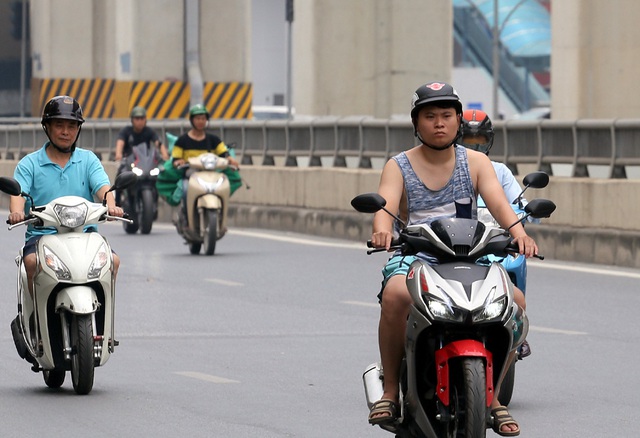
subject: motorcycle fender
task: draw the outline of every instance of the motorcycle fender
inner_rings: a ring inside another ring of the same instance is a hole
[[[482,343],[474,340],[466,340],[454,341],[435,352],[437,379],[437,388],[436,392],[438,397],[445,406],[449,406],[450,401],[449,384],[449,360],[453,358],[464,357],[481,357],[485,358],[486,364],[486,398],[487,408],[491,404],[494,393],[493,382],[493,362],[492,353],[485,348]]]
[[[208,194],[202,196],[197,199],[197,208],[214,209],[220,209],[222,206],[221,199],[217,196],[212,194]]]
[[[96,294],[94,290],[87,286],[73,286],[63,289],[56,295],[56,304],[55,308],[56,312],[65,311],[76,314],[90,314],[96,312],[99,306],[99,302]]]

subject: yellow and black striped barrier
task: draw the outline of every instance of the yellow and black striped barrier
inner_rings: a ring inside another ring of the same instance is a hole
[[[56,95],[68,95],[76,98],[82,107],[86,118],[128,118],[131,110],[135,106],[141,106],[147,109],[148,118],[161,119],[178,119],[187,117],[190,104],[190,85],[182,81],[116,81],[112,79],[34,79],[32,86],[33,93],[32,114],[39,115],[47,101]],[[239,82],[218,83],[214,82],[204,82],[203,102],[214,119],[252,119],[252,84]]]

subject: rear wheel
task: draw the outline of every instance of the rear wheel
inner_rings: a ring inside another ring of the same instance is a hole
[[[462,359],[460,367],[451,378],[451,400],[454,417],[447,437],[485,438],[487,425],[486,382],[484,361],[480,358],[473,357]]]
[[[88,315],[71,315],[70,334],[72,351],[71,360],[71,372],[73,385],[74,389],[77,394],[88,394],[92,389],[94,378],[94,370],[95,364],[93,355],[94,353],[94,348],[92,324],[92,318],[90,314]]]
[[[189,249],[191,254],[196,255],[200,253],[201,245],[201,243],[199,242],[191,242],[193,243],[189,243]]]
[[[216,244],[218,237],[218,211],[216,210],[208,209],[203,212],[204,231],[203,235],[204,249],[204,253],[207,255],[213,255],[215,251]]]
[[[140,232],[143,234],[149,234],[151,231],[154,218],[154,198],[153,194],[151,190],[143,190],[141,194],[140,201],[139,209],[140,209],[138,217],[140,226]]]
[[[504,378],[501,384],[500,391],[498,395],[498,399],[503,406],[508,406],[512,398],[515,381],[515,370],[516,360],[511,365]]]
[[[57,388],[61,387],[64,382],[66,374],[64,370],[56,369],[51,370],[44,370],[43,375],[44,381],[47,386],[51,388]]]

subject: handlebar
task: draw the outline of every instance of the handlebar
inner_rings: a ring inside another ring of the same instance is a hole
[[[17,227],[25,225],[25,226],[34,223],[38,222],[40,219],[36,217],[32,216],[30,217],[26,217],[23,221],[13,224],[12,225],[8,219],[7,218],[6,223],[9,224],[8,230],[11,230]]]
[[[129,219],[129,215],[126,213],[124,213],[123,217],[116,216],[112,216],[107,214],[106,213],[103,217],[108,220],[113,220],[125,222],[130,224],[134,222],[132,219]]]
[[[511,241],[505,248],[506,251],[515,254],[519,254],[519,247]],[[402,243],[400,239],[393,239],[390,246],[389,251],[394,250],[401,249]],[[367,251],[367,255],[379,252],[387,251],[387,248],[375,248]],[[532,256],[540,260],[544,260],[545,256],[541,254],[536,254]],[[368,248],[374,248],[371,240],[367,240],[366,244]]]
[[[390,246],[389,251],[394,250],[400,249],[401,247],[401,243],[400,239],[393,239]],[[376,249],[368,250],[366,255],[370,255],[374,253],[386,251],[388,250],[385,248],[375,248]],[[370,239],[366,243],[368,248],[374,248],[374,247]]]
[[[511,241],[505,248],[507,252],[518,254],[519,254],[519,247],[512,242],[514,241]],[[541,254],[534,254],[533,257],[537,258],[540,260],[544,260],[545,256]]]

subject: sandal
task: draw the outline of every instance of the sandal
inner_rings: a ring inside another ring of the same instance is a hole
[[[508,409],[504,406],[500,406],[491,410],[491,414],[493,417],[493,423],[492,427],[493,431],[499,435],[504,436],[518,436],[520,433],[520,429],[518,424],[512,417],[509,413]],[[519,428],[515,430],[505,431],[501,430],[503,426],[512,424]]]
[[[368,420],[371,425],[377,425],[394,423],[398,419],[399,404],[393,400],[387,399],[380,399],[371,406],[370,412]],[[388,414],[386,415],[378,416],[380,414]]]

